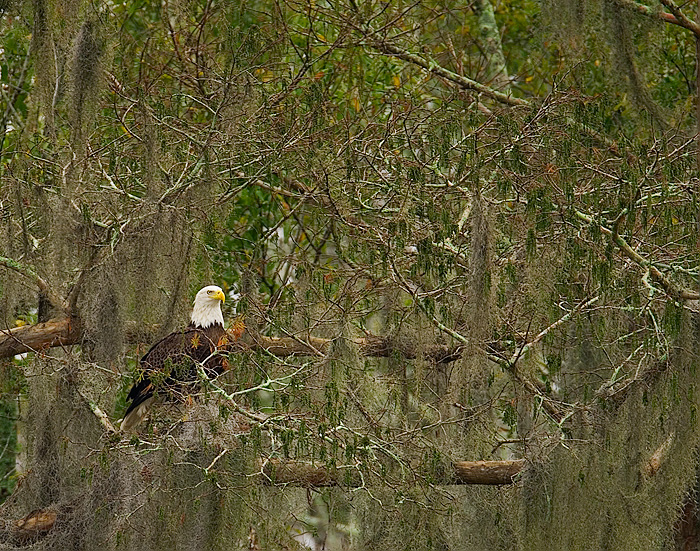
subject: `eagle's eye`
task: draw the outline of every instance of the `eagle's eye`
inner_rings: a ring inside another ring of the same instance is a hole
[[[208,290],[207,293],[207,294],[211,295],[213,292],[212,290]]]

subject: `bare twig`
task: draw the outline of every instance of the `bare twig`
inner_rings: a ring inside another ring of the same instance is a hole
[[[78,393],[83,399],[94,414],[98,420],[105,430],[109,433],[115,433],[117,432],[106,414],[101,410],[97,404],[88,397],[80,390],[78,388]]]

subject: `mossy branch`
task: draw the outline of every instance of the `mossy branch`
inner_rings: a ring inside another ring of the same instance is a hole
[[[27,514],[24,518],[7,522],[0,521],[0,541],[8,540],[14,544],[21,546],[28,546],[47,535],[51,531],[59,516],[58,511],[50,507],[42,509],[36,509]]]
[[[270,485],[283,485],[307,487],[321,487],[336,486],[357,487],[363,484],[361,477],[349,472],[303,461],[272,459],[260,460],[260,471],[263,482]],[[488,461],[460,461],[453,463],[452,470],[445,473],[436,483],[448,485],[510,485],[517,481],[519,474],[527,463],[523,458],[514,460]]]
[[[646,480],[656,475],[666,462],[668,457],[668,453],[675,439],[675,432],[671,432],[664,442],[659,446],[649,458],[641,467],[641,473]]]
[[[47,322],[4,330],[0,330],[0,359],[27,352],[33,352],[57,346],[65,346],[79,343],[82,338],[82,329],[79,318],[55,318]],[[420,357],[431,359],[437,363],[448,363],[461,358],[463,346],[432,345],[421,348],[416,347],[414,343],[388,337],[368,335],[353,340],[362,355],[369,357],[388,357],[396,354],[408,359]],[[297,356],[322,356],[332,344],[332,339],[309,337],[306,342],[290,337],[246,336],[242,342],[236,342],[231,348],[231,353],[252,350],[263,350],[280,357]],[[152,340],[158,332],[159,326],[127,323],[126,340],[131,343],[138,343]]]
[[[310,488],[341,486],[346,487],[361,487],[364,483],[359,474],[302,461],[273,459],[260,459],[259,464],[260,471],[256,474],[262,484]],[[469,484],[488,485],[510,485],[518,481],[519,475],[527,463],[524,459],[495,461],[462,461],[454,463],[452,473],[447,473],[440,482],[447,485],[465,485]],[[35,509],[22,519],[6,521],[0,520],[0,536],[4,536],[21,545],[37,542],[51,531],[57,521],[61,520],[68,513],[53,507],[49,507],[42,509]],[[207,470],[213,466],[215,459]],[[225,449],[219,456],[225,454]]]
[[[576,315],[584,310],[599,300],[598,295],[586,301],[582,302],[569,312],[541,331],[531,340],[517,350],[509,360],[504,360],[497,357],[490,358],[496,361],[518,381],[529,392],[536,396],[540,396],[542,400],[542,407],[557,423],[561,423],[570,415],[568,411],[550,397],[543,386],[532,380],[524,376],[517,366],[520,359],[539,342],[555,329],[570,320]]]
[[[103,427],[109,434],[113,434],[117,432],[106,413],[99,408],[99,406],[82,392],[82,391],[78,389],[78,393],[81,397],[86,403],[97,419]]]
[[[674,15],[637,2],[632,0],[612,0],[615,4],[624,9],[631,11],[668,23],[688,28],[684,22],[680,20]],[[697,32],[691,28],[689,29]]]
[[[419,349],[414,343],[395,338],[369,335],[351,340],[359,349],[360,354],[367,357],[389,357],[395,354],[407,359],[415,359],[420,356],[438,363],[447,363],[460,359],[464,347],[460,345],[456,346],[440,345],[441,344],[429,345]],[[277,356],[283,357],[290,356],[318,356],[326,353],[332,343],[332,339],[313,337],[307,338],[308,344],[290,337],[276,337],[254,336],[250,344],[240,344],[248,348],[265,350]]]
[[[0,256],[0,265],[12,270],[33,281],[37,286],[40,292],[44,293],[53,306],[68,315],[69,309],[68,304],[55,293],[46,281],[37,274],[33,269],[18,262],[10,258]]]
[[[481,46],[483,48],[487,62],[487,70],[490,82],[492,82],[501,90],[507,92],[510,90],[510,84],[505,57],[503,51],[500,30],[496,21],[493,6],[490,0],[476,0],[473,8],[478,17]]]
[[[383,53],[411,63],[420,67],[434,75],[447,80],[463,89],[477,92],[495,101],[512,106],[528,106],[529,102],[495,90],[476,81],[453,72],[443,67],[433,60],[429,58],[425,58],[386,41],[375,41],[368,43],[374,48]]]
[[[598,226],[601,232],[609,236],[613,244],[628,258],[649,272],[652,279],[658,283],[669,296],[679,301],[700,300],[700,293],[689,289],[681,288],[675,285],[650,261],[635,251],[617,231],[617,226],[611,229],[595,221],[591,216],[587,215],[580,211],[574,210],[576,217],[588,224]]]
[[[634,375],[620,380],[607,380],[596,392],[596,398],[603,400],[616,407],[623,403],[629,395],[636,384],[651,385],[662,374],[667,370],[670,364],[668,355],[664,354],[662,357],[651,363]]]
[[[691,31],[698,37],[700,37],[700,25],[685,16],[678,5],[672,0],[660,0],[661,4],[663,4],[675,17],[677,24]]]
[[[46,322],[14,328],[6,330],[0,329],[0,358],[6,358],[28,352],[36,352],[52,347],[72,345],[78,343],[82,337],[82,328],[80,322],[77,318],[67,318],[53,319]]]

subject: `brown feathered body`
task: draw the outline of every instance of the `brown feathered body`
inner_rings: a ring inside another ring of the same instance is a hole
[[[217,352],[225,333],[224,327],[217,325],[204,329],[189,326],[183,331],[172,333],[156,343],[151,348],[140,360],[140,364],[143,376],[132,388],[127,399],[132,402],[127,410],[126,414],[154,394],[154,380],[158,387],[170,392],[176,392],[184,385],[197,380],[197,364],[202,365],[209,377],[219,376],[224,370],[222,363],[223,359]]]

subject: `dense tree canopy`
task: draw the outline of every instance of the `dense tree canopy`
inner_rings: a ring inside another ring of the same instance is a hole
[[[9,2],[0,2],[3,40],[0,55],[0,369],[0,548],[257,549],[684,549],[697,544],[698,392],[698,173],[700,162],[697,72],[700,14],[671,0],[502,0],[387,2],[161,0]],[[189,400],[155,407],[147,424],[132,435],[113,430],[147,344],[185,323],[194,292],[210,282],[243,297],[237,312],[224,310],[235,345],[228,350],[229,373],[210,381],[202,372],[201,393]]]

